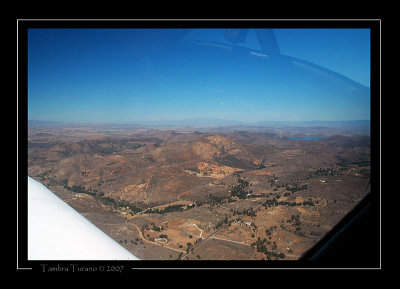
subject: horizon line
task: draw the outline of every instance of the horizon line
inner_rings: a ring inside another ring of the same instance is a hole
[[[267,124],[292,123],[331,123],[366,122],[371,122],[371,119],[340,120],[272,120],[250,121],[241,121],[218,118],[199,118],[195,119],[171,119],[167,120],[163,119],[151,120],[120,121],[111,121],[107,122],[93,121],[77,121],[55,120],[46,120],[28,119],[28,123],[33,122],[68,124],[83,125],[138,125],[161,126],[196,126],[193,124],[187,124],[187,122],[194,122],[198,121],[200,126],[228,126],[232,125],[243,126],[254,125],[263,126]],[[212,122],[227,122],[232,124],[213,123]],[[206,121],[211,122],[205,125],[200,122]],[[182,122],[182,124],[178,124],[178,122]]]

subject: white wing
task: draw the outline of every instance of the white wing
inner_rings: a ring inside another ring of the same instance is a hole
[[[28,176],[28,260],[137,260],[139,259],[119,244],[58,197],[43,185]]]

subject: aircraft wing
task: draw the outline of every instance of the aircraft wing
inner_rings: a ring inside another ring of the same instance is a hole
[[[137,260],[139,259],[94,225],[43,185],[28,176],[28,260]]]

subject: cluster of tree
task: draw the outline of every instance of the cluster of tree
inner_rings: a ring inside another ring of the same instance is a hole
[[[145,214],[163,214],[172,212],[176,212],[176,211],[180,212],[184,211],[184,208],[182,208],[186,205],[171,205],[163,209],[149,209],[143,212]],[[195,206],[193,206],[189,208],[193,208]]]
[[[110,199],[120,208],[127,208],[131,210],[133,214],[134,214],[138,213],[142,211],[142,209],[137,207],[134,205],[125,201],[116,201],[110,198],[106,197],[101,197],[104,199]]]
[[[130,240],[130,243],[136,245],[138,244],[139,240],[139,238],[134,239],[136,240]]]
[[[249,191],[249,193],[250,195],[246,197],[249,198],[258,198],[263,197],[266,195],[258,194],[253,194],[253,191]]]
[[[310,201],[303,201],[302,205],[303,203],[303,206],[314,206],[314,202]]]
[[[105,196],[101,197],[101,201],[105,204],[107,205],[111,205],[118,206],[118,202],[112,198],[108,197],[103,197]]]
[[[310,173],[310,177],[315,176],[338,176],[342,175],[339,170],[334,169],[330,168],[325,169],[321,168],[319,168],[311,174]]]
[[[268,249],[264,243],[268,242],[267,239],[260,239],[260,237],[258,237],[258,240],[250,245],[254,248],[255,247],[256,247],[258,252],[264,253],[267,257],[269,260],[271,257],[280,258],[285,258],[285,254],[272,251],[268,250]],[[276,243],[274,243],[274,245],[272,249],[273,250],[277,249]]]
[[[90,190],[86,190],[84,187],[77,185],[72,185],[70,188],[67,183],[67,182],[64,181],[63,185],[64,187],[65,188],[74,192],[75,193],[80,193],[87,194],[92,196],[96,196],[96,193]]]
[[[293,223],[291,224],[297,227],[299,227],[301,223],[300,222],[300,216],[298,215],[292,215],[291,218],[286,221],[288,223]]]
[[[231,196],[215,196],[210,193],[208,202],[196,202],[196,206],[200,206],[205,203],[208,203],[212,205],[219,204],[223,202],[225,200],[229,203],[236,202],[236,200],[231,198],[233,197]]]
[[[360,160],[350,163],[350,165],[357,165],[361,167],[368,166],[371,164],[369,160]]]
[[[351,162],[350,160],[345,159],[340,156],[336,156],[339,162],[337,165],[340,166],[355,165],[362,166],[366,166],[370,165],[370,161],[369,160],[361,159]],[[364,153],[363,155],[365,155]]]
[[[249,185],[249,181],[248,181],[238,178],[238,183],[242,188],[250,186]]]
[[[193,243],[192,245],[189,241],[187,244],[186,254],[187,252],[188,254],[191,249],[193,252]]]
[[[227,202],[229,203],[236,202],[236,201],[234,198],[233,200],[231,196],[227,198]]]
[[[277,226],[273,226],[268,229],[266,229],[266,235],[270,237],[272,236],[272,233],[275,229],[276,231]]]
[[[266,167],[264,164],[259,164],[255,167],[257,167],[257,170],[262,169]]]
[[[231,196],[234,197],[238,197],[240,199],[245,199],[248,193],[249,192],[243,191],[243,190],[241,186],[233,186],[231,192]]]
[[[289,232],[293,233],[299,236],[303,237],[307,236],[302,232],[299,231],[301,231],[301,227],[299,226],[295,227],[295,231],[293,231],[288,228],[287,228],[282,224],[280,224],[280,227],[285,230]]]
[[[195,167],[191,168],[187,168],[186,170],[198,173],[200,173],[200,169],[199,171],[198,167]]]
[[[234,197],[238,197],[240,199],[244,199],[248,196],[246,195],[253,193],[253,191],[249,191],[249,192],[245,191],[244,188],[249,186],[249,181],[247,181],[242,179],[241,180],[239,175],[237,175],[238,177],[238,185],[236,185],[230,186],[231,190],[231,194],[227,196],[222,195],[216,196],[211,193],[209,194],[208,199],[207,201],[200,202],[196,202],[195,205],[199,207],[205,203],[211,204],[212,205],[221,203],[225,201],[229,203],[236,202],[236,200],[232,198]],[[263,195],[258,195],[254,197],[260,197]]]
[[[195,206],[199,207],[208,202],[204,201],[198,201],[200,202],[195,202]]]
[[[214,204],[221,203],[225,198],[226,200],[226,196],[214,196],[211,192],[209,195],[209,202],[210,204]]]
[[[199,238],[195,240],[194,245],[196,245],[201,242],[202,238]]]
[[[153,224],[151,230],[159,232],[161,231],[161,228],[160,227],[155,225],[156,224]]]
[[[306,190],[308,189],[308,185],[306,183],[305,185],[299,186],[296,185],[295,187],[289,187],[289,185],[286,185],[286,190],[289,191],[293,193],[299,191]]]
[[[263,206],[267,208],[269,207],[282,206],[301,206],[302,203],[291,202],[285,201],[277,201],[277,198],[273,197],[275,198],[266,200]]]
[[[230,223],[229,222],[229,218],[228,220],[227,214],[224,219],[224,220],[221,221],[216,224],[215,228],[218,229],[218,228],[222,227],[222,225]]]
[[[276,198],[272,198],[274,199],[269,199],[265,201],[263,205],[265,208],[279,206],[302,206],[300,205],[307,206],[314,206],[314,203],[311,201],[305,201],[297,203],[296,202],[280,201],[278,202]]]
[[[270,182],[271,187],[274,186],[276,181],[278,181],[278,177],[276,177],[273,173],[272,179],[268,180],[268,182]],[[267,177],[268,179],[268,176]]]
[[[241,179],[239,175],[238,176],[238,185],[235,185],[231,186],[231,197],[237,197],[240,199],[245,199],[249,193],[250,192],[245,191],[245,187],[249,187],[249,181],[248,181]]]

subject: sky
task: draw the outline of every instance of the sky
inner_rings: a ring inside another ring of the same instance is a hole
[[[160,124],[189,119],[216,119],[248,123],[267,121],[324,121],[369,120],[370,116],[370,31],[366,29],[273,29],[281,55],[273,55],[261,50],[255,29],[247,31],[244,43],[233,43],[224,38],[225,29],[196,29],[190,30],[174,29],[28,29],[28,120],[109,123],[129,123],[156,122]],[[187,42],[179,42],[183,37]]]

